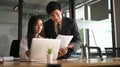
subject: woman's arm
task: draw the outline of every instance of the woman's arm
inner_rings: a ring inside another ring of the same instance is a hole
[[[28,47],[27,43],[28,45],[27,41],[27,37],[23,37],[20,42],[20,53],[19,51],[20,58],[24,59],[28,59],[29,57],[28,50],[29,52]]]

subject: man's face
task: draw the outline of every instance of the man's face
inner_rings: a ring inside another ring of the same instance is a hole
[[[62,21],[62,11],[57,9],[53,11],[50,15],[50,17],[53,21],[58,23]]]

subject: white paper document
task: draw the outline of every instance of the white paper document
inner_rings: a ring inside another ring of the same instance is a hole
[[[3,61],[10,61],[14,60],[14,57],[10,56],[8,57],[0,57],[0,62]]]
[[[59,35],[55,38],[58,39],[62,40],[61,41],[61,43],[60,48],[64,48],[67,47],[71,40],[72,40],[73,36],[71,35]]]

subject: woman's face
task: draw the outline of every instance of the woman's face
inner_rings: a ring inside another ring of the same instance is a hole
[[[61,22],[62,18],[62,11],[57,9],[53,11],[50,15],[50,16],[53,21],[58,23]]]
[[[35,34],[37,34],[41,33],[43,27],[43,23],[41,19],[38,19],[36,24],[34,26],[34,30]]]

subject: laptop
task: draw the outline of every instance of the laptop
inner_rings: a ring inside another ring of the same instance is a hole
[[[33,38],[32,41],[30,52],[30,61],[42,61],[47,60],[47,55],[46,57],[47,53],[47,49],[50,48],[52,48],[53,54],[53,60],[56,60],[58,55],[59,48],[60,46],[61,40],[57,39],[47,39],[41,38],[43,39],[37,38]]]

